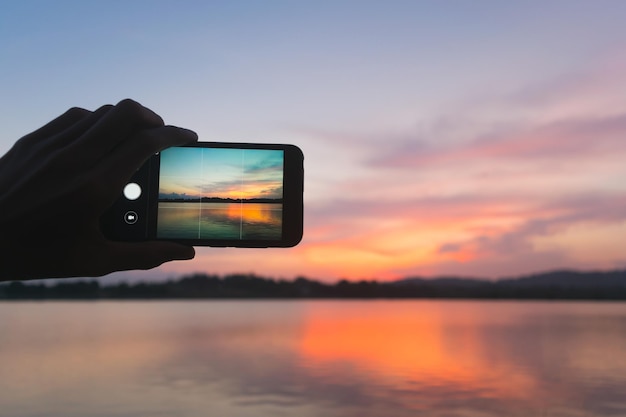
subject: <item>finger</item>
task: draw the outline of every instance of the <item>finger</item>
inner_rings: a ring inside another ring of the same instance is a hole
[[[16,188],[22,183],[28,182],[30,178],[42,178],[40,170],[47,170],[47,179],[57,179],[64,186],[69,184],[67,174],[73,174],[69,177],[77,177],[71,169],[81,163],[83,156],[66,147],[79,140],[81,136],[110,111],[114,106],[105,105],[81,118],[76,117],[72,120],[77,120],[74,124],[68,125],[72,118],[64,118],[65,124],[58,123],[57,127],[67,126],[64,130],[47,139],[29,143],[22,146],[16,147],[12,155],[8,155],[2,165],[2,169],[12,172],[11,177],[7,177],[11,182],[11,187]],[[4,173],[0,169],[0,174]]]
[[[53,136],[63,131],[93,113],[92,112],[78,107],[71,108],[61,115],[35,131],[23,137],[20,141],[27,146],[29,146],[40,141]]]
[[[23,137],[15,143],[11,150],[1,158],[3,170],[12,170],[24,165],[24,159],[28,158],[28,154],[35,153],[37,147],[44,143],[48,142],[50,138],[85,118],[90,116],[91,112],[81,108],[75,107],[66,111],[66,112],[37,130]]]
[[[112,152],[109,158],[103,159],[94,171],[93,176],[107,182],[101,184],[101,190],[108,189],[113,193],[114,198],[119,194],[121,189],[137,169],[150,157],[162,150],[174,146],[178,146],[196,142],[198,138],[197,134],[190,130],[172,126],[164,126],[159,128],[143,130],[132,137]]]
[[[113,163],[118,167],[129,167],[129,173],[131,173],[153,155],[167,148],[174,146],[180,146],[197,142],[198,136],[194,131],[174,126],[165,126],[160,128],[144,130],[135,135],[115,150],[111,157],[111,163]]]
[[[163,120],[155,113],[138,103],[129,99],[122,101],[112,108],[73,145],[72,154],[89,164],[95,163],[105,156],[115,148],[127,140],[130,136],[139,131],[145,129],[163,126]]]
[[[188,260],[193,259],[195,255],[195,251],[193,247],[165,241],[150,241],[148,242],[135,243],[123,242],[108,242],[104,251],[107,255],[107,259],[102,265],[102,274],[116,271],[140,269],[145,270],[154,268],[166,262],[177,260]]]
[[[80,120],[60,131],[53,137],[50,140],[41,142],[40,147],[41,152],[48,154],[57,153],[62,151],[64,147],[76,141],[80,140],[81,136],[93,126],[109,112],[114,107],[111,105],[104,105]]]
[[[71,277],[78,276],[100,276],[118,271],[140,269],[150,269],[170,261],[191,259],[196,255],[193,247],[166,241],[130,242],[116,242],[105,240],[99,233],[86,240],[75,242],[59,241],[57,246],[41,245],[29,248],[29,257],[18,257],[12,261],[13,269],[20,278],[32,279],[37,278]]]

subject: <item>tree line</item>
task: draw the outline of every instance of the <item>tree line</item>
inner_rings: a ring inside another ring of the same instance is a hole
[[[351,281],[341,280],[335,283],[327,283],[303,277],[287,280],[263,277],[252,274],[233,274],[222,277],[208,274],[195,274],[163,282],[128,282],[106,285],[97,280],[69,281],[59,281],[53,284],[12,282],[0,285],[0,300],[36,300],[59,299],[75,300],[126,299],[374,299],[378,298],[395,299],[431,298],[440,299],[516,299],[559,300],[626,300],[626,271],[592,272],[557,271],[518,278],[493,281],[480,279],[446,278],[431,279],[413,278],[390,282],[382,282],[374,280]]]

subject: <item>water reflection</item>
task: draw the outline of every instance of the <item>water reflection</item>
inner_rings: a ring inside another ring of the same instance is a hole
[[[198,203],[160,202],[158,212],[157,236],[161,238],[198,239],[280,239],[282,232],[282,205],[274,203]]]
[[[308,320],[301,343],[302,360],[311,364],[313,371],[333,372],[334,365],[341,365],[361,374],[378,376],[396,390],[408,392],[433,385],[470,393],[474,396],[489,396],[508,399],[528,397],[535,388],[534,380],[528,375],[519,371],[515,363],[510,361],[494,363],[487,352],[488,348],[477,332],[455,321],[450,322],[452,311],[441,311],[428,305],[400,314],[395,310],[351,311],[338,317],[332,311],[318,311]],[[502,383],[502,376],[507,376],[507,384]]]
[[[626,388],[626,305],[565,303],[390,302],[265,302],[71,303],[0,303],[0,403],[4,415],[94,416],[99,415],[274,416],[278,415],[329,416],[566,416],[625,415],[626,401],[622,394]]]

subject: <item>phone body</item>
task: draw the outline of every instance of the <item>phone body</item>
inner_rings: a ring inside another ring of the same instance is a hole
[[[167,240],[194,246],[237,247],[293,247],[301,241],[303,230],[303,191],[304,183],[303,152],[295,145],[215,142],[199,142],[191,145],[168,148],[153,156],[134,174],[121,195],[101,218],[101,228],[104,235],[111,240],[124,241]]]

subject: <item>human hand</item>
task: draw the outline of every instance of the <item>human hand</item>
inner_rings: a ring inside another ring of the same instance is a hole
[[[131,100],[124,100],[114,106],[106,105],[92,112],[84,109],[73,108],[41,128],[17,141],[11,150],[0,159],[0,280],[11,280],[64,277],[101,276],[115,271],[135,269],[149,269],[171,260],[192,259],[195,254],[194,248],[170,242],[156,241],[134,243],[108,241],[101,232],[99,222],[101,215],[119,196],[131,176],[151,155],[165,148],[197,141],[197,135],[192,131],[172,126],[165,126],[163,120],[152,111]]]

